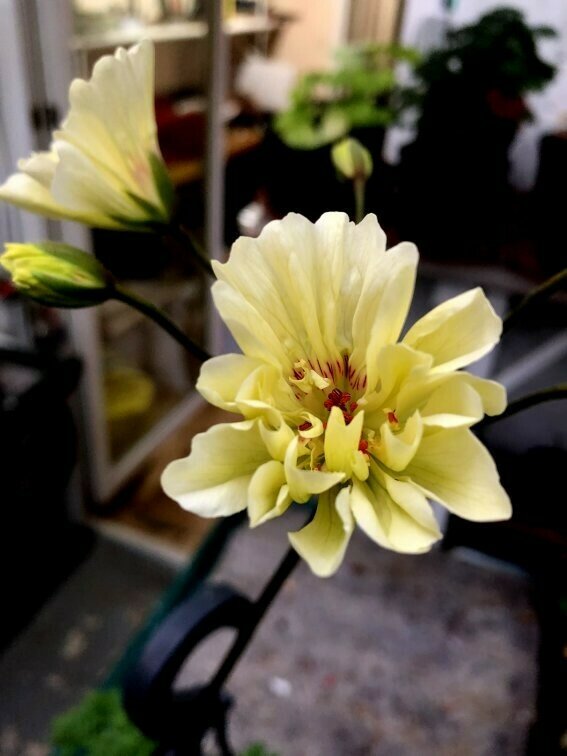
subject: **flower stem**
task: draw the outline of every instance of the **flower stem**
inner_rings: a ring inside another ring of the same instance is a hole
[[[215,691],[220,691],[223,685],[251,640],[259,624],[271,603],[299,561],[300,557],[294,549],[290,548],[265,586],[259,597],[253,605],[251,615],[246,623],[241,628],[236,638],[212,680],[209,687]]]
[[[126,304],[140,312],[153,321],[171,336],[192,355],[202,362],[210,359],[210,355],[203,349],[193,341],[159,309],[149,302],[130,291],[116,284],[115,284],[112,296],[113,298]]]
[[[521,317],[543,298],[548,296],[567,285],[567,267],[565,269],[551,277],[539,286],[535,288],[524,297],[516,308],[515,308],[505,317],[503,325],[503,333],[507,332],[517,321]]]
[[[353,179],[353,186],[355,202],[355,222],[358,223],[364,218],[365,210],[365,195],[366,181],[365,177],[357,176]]]
[[[204,272],[213,277],[215,276],[210,259],[204,248],[192,232],[182,225],[172,225],[168,226],[165,234],[166,238],[169,237],[181,246],[189,250],[192,254],[195,260]]]
[[[492,417],[486,417],[481,424],[483,428],[496,422],[510,417],[535,405],[545,402],[567,398],[567,383],[561,383],[527,395],[509,404],[505,411],[500,415]]]

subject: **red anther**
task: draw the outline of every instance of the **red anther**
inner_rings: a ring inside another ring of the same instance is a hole
[[[348,414],[348,413],[343,411],[344,421],[345,419],[345,425],[349,425],[353,418],[352,415]]]
[[[312,428],[312,424],[308,421],[305,422],[298,426],[298,430],[301,431],[306,431]]]
[[[338,388],[334,388],[328,395],[326,400],[324,402],[324,406],[327,410],[331,410],[333,406],[340,406],[342,402],[342,398],[343,394]]]
[[[399,421],[394,411],[392,411],[387,413],[387,416],[388,422],[393,424],[395,423],[399,423]]]
[[[358,450],[365,454],[368,452],[368,448],[369,444],[367,440],[363,439],[362,438],[359,442]]]
[[[341,395],[341,400],[340,404],[342,405],[346,405],[351,399],[351,394],[344,392]]]
[[[358,406],[357,402],[351,402],[350,407],[349,406],[350,413],[354,413]]]

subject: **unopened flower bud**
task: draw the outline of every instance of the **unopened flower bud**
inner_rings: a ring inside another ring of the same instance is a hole
[[[65,244],[49,242],[38,244],[24,244],[12,243],[6,244],[5,252],[0,258],[0,264],[10,273],[14,285],[19,292],[45,305],[57,307],[72,308],[89,307],[105,301],[112,295],[113,285],[111,276],[101,264],[90,254]]]
[[[371,176],[373,169],[373,165],[372,158],[368,150],[357,140],[353,138],[347,137],[334,145],[332,149],[332,159],[335,167],[340,174],[346,178],[352,180],[366,180]]]

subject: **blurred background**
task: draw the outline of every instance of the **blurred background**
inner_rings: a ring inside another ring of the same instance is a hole
[[[161,149],[179,196],[179,216],[216,259],[223,259],[239,234],[256,236],[267,222],[295,210],[314,220],[327,209],[355,214],[351,186],[340,181],[330,159],[330,146],[347,134],[357,137],[372,153],[375,170],[367,186],[366,210],[377,214],[391,245],[405,239],[417,242],[422,257],[411,321],[450,296],[480,284],[502,316],[533,287],[567,266],[564,223],[567,165],[567,4],[558,0],[525,0],[503,4],[486,0],[171,0],[0,0],[0,179],[13,172],[17,159],[49,145],[51,132],[66,114],[68,85],[74,77],[88,77],[98,57],[148,37],[156,44],[156,113]],[[236,692],[256,711],[253,722],[241,713],[235,727],[243,746],[259,733],[281,754],[475,754],[558,753],[567,748],[566,680],[567,532],[563,470],[567,459],[567,409],[552,401],[482,431],[515,506],[510,523],[481,526],[445,519],[444,551],[417,560],[381,554],[363,542],[324,591],[302,570],[251,659]],[[117,301],[95,309],[62,312],[26,302],[0,277],[0,436],[3,516],[1,562],[6,600],[0,676],[6,688],[0,706],[0,754],[46,754],[50,723],[90,689],[108,681],[134,636],[173,579],[180,580],[214,524],[184,512],[160,492],[159,477],[168,460],[187,453],[192,435],[223,419],[220,412],[207,407],[193,389],[199,367],[170,338]],[[121,281],[162,308],[196,341],[218,354],[232,346],[211,305],[207,281],[174,241],[133,233],[89,230],[0,206],[0,242],[59,239],[93,252]],[[564,380],[567,372],[567,294],[558,292],[517,326],[473,371],[505,383],[511,399]],[[278,560],[286,537],[237,531],[219,574],[252,590]],[[325,623],[337,629],[327,656],[309,660],[306,649],[318,637],[321,615],[307,629],[289,616],[304,616],[303,582],[325,601]],[[370,624],[377,630],[343,651],[340,664],[356,670],[354,684],[327,668],[352,629]],[[394,673],[402,655],[409,654],[407,674],[429,681],[416,690]],[[299,714],[312,701],[323,714],[310,730]],[[449,664],[460,681],[460,705],[446,671]],[[422,585],[423,569],[440,592]],[[299,745],[288,747],[290,721]],[[381,614],[398,618],[380,629]]]

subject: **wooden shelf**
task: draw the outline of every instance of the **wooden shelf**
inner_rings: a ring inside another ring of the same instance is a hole
[[[262,128],[256,127],[242,127],[238,128],[227,128],[225,132],[225,157],[228,161],[232,157],[243,154],[259,146],[264,138],[264,132]],[[205,168],[204,157],[182,160],[168,161],[167,168],[171,179],[175,186],[179,186],[203,179]]]
[[[137,24],[128,27],[77,35],[71,38],[70,47],[73,52],[86,52],[134,44],[143,39],[149,39],[156,43],[200,39],[204,38],[207,34],[207,25],[205,21],[173,21],[150,25]],[[227,35],[234,36],[263,33],[274,31],[279,28],[278,22],[264,16],[240,14],[225,21],[225,31]]]

